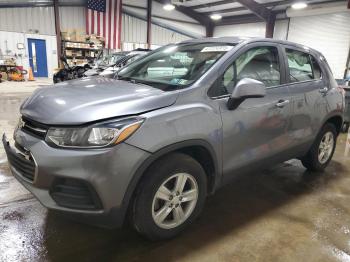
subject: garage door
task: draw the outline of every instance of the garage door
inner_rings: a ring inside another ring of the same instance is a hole
[[[344,12],[340,13],[303,17],[294,17],[290,19],[290,25],[289,29],[288,40],[309,46],[323,53],[331,67],[334,74],[335,78],[343,78],[350,45],[350,12]]]

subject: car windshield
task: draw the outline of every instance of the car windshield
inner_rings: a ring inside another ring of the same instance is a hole
[[[235,44],[219,43],[214,43],[189,43],[170,45],[160,48],[155,51],[124,68],[118,73],[118,79],[123,80],[142,83],[167,91],[183,88],[193,83],[202,75],[221,57],[228,51],[232,49]]]

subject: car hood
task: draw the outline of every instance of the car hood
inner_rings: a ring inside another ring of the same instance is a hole
[[[51,125],[76,125],[104,119],[129,115],[134,115],[172,105],[178,96],[177,92],[166,92],[146,85],[133,83],[101,77],[93,77],[69,81],[60,83],[50,87],[40,88],[35,91],[22,105],[20,111],[22,115],[38,122]]]

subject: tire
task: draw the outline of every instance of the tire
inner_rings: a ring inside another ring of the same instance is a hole
[[[310,150],[301,160],[304,167],[311,171],[322,172],[327,167],[333,156],[336,145],[337,132],[335,126],[327,122],[322,128],[320,132],[317,136]],[[325,153],[322,158],[319,154],[321,151],[320,147],[322,142],[323,145],[327,144],[327,149]],[[327,139],[326,135],[331,135],[331,138]],[[329,140],[329,142],[325,143],[326,140]]]
[[[349,122],[345,122],[342,127],[342,131],[341,129],[342,133],[347,133],[349,129],[350,123]]]
[[[207,178],[205,172],[200,164],[195,160],[187,155],[179,153],[171,153],[156,161],[146,172],[138,187],[133,205],[131,217],[133,226],[137,231],[151,240],[160,240],[172,238],[179,234],[196,219],[202,210],[204,205],[207,193]],[[188,192],[197,186],[197,193],[192,195],[193,200],[185,201],[186,194],[181,194],[177,196],[174,189],[178,178],[185,178],[184,189],[182,193]],[[159,219],[156,221],[157,214],[159,215],[161,210],[166,210],[163,214],[168,213],[163,220]],[[159,189],[164,186],[170,191],[165,191],[172,194],[160,194]],[[157,191],[159,196],[166,197],[167,201],[156,197]],[[176,216],[176,214],[185,214],[181,223],[180,215]]]

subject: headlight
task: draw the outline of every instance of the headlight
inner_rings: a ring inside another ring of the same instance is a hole
[[[103,147],[120,143],[127,139],[130,136],[140,127],[144,120],[145,119],[139,118],[128,118],[117,121],[102,123],[97,124],[85,127],[77,128],[59,128],[61,127],[54,128],[50,128],[47,133],[45,140],[48,144],[61,147],[80,148],[90,148]]]

